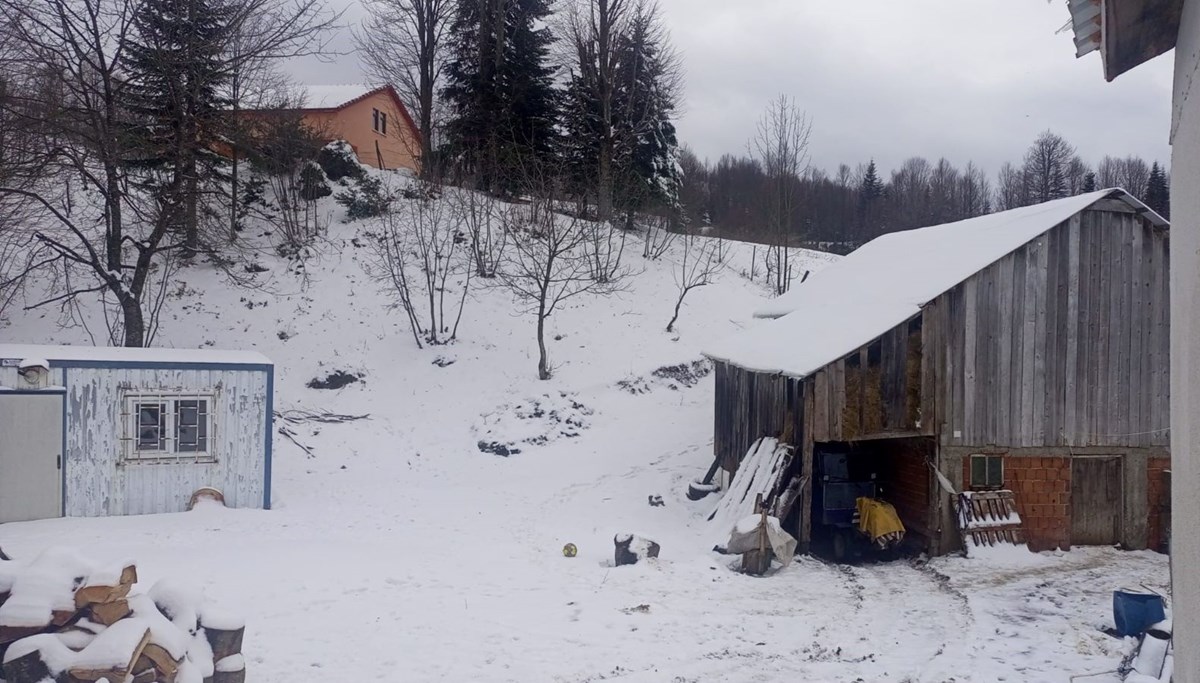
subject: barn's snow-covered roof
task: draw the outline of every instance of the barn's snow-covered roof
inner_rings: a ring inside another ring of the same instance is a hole
[[[756,317],[776,318],[713,344],[703,351],[708,357],[754,371],[804,377],[873,340],[917,314],[922,306],[1050,229],[1105,198],[1122,199],[1157,224],[1165,226],[1167,222],[1122,189],[1110,189],[947,224],[888,234],[872,241],[756,311]]]
[[[196,364],[219,365],[272,365],[271,361],[261,353],[250,351],[237,351],[201,349],[137,348],[17,344],[0,344],[0,360],[19,362],[26,359],[46,359],[52,366],[57,362],[108,363],[191,365]]]

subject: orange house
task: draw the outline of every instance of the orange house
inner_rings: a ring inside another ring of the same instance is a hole
[[[360,85],[327,85],[305,86],[306,100],[302,110],[304,123],[329,140],[341,139],[347,141],[353,148],[362,163],[380,169],[409,169],[415,172],[420,170],[421,139],[419,130],[395,90],[392,86],[373,87]]]

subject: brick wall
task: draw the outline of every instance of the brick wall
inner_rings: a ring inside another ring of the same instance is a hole
[[[1167,528],[1170,522],[1170,493],[1168,481],[1164,473],[1170,469],[1170,458],[1159,457],[1148,459],[1147,486],[1148,502],[1148,548],[1157,551],[1163,551]]]
[[[1070,548],[1070,495],[1071,465],[1069,457],[1004,456],[1004,486],[1014,492],[1024,531],[1030,548],[1036,551]],[[970,490],[970,458],[964,458],[963,479],[964,490]]]

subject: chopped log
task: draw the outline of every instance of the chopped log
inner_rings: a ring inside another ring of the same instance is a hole
[[[214,662],[236,655],[241,653],[245,628],[229,629],[218,629],[204,624],[203,617],[201,621],[206,638],[212,649]]]
[[[229,657],[215,660],[214,667],[214,672],[212,683],[245,683],[246,676],[245,669],[245,661],[242,655],[238,654]]]
[[[130,683],[157,683],[159,674],[152,666],[136,673],[133,676]]]
[[[41,633],[46,628],[45,626],[35,627],[26,627],[0,626],[0,646],[7,645],[23,638]]]
[[[76,591],[74,598],[76,607],[82,609],[90,604],[112,602],[127,597],[132,587],[137,581],[136,566],[130,565],[123,568],[116,585],[86,585]]]
[[[220,671],[215,672],[211,680],[212,683],[245,683],[246,677],[245,668],[239,670],[226,672]]]
[[[128,616],[131,612],[128,601],[124,599],[120,599],[115,601],[92,604],[89,609],[92,621],[106,626],[110,626],[120,620]]]
[[[179,667],[180,661],[176,660],[163,648],[153,643],[148,643],[134,667],[134,671],[140,671],[148,667],[156,671],[156,676],[153,680],[159,683],[174,683]]]
[[[659,557],[660,545],[649,539],[632,534],[619,534],[614,537],[615,552],[614,556],[615,566],[621,566],[635,564],[643,559]]]
[[[42,658],[42,653],[37,649],[22,656],[5,663],[2,669],[6,683],[38,683],[51,677],[49,668]]]
[[[94,683],[103,679],[110,681],[123,681],[130,675],[149,642],[150,638],[150,630],[147,628],[132,650],[127,662],[110,667],[102,668],[70,667],[69,672],[69,680],[73,683]],[[99,648],[99,638],[94,645]],[[112,628],[104,633],[112,632]],[[82,654],[87,654],[86,650]]]

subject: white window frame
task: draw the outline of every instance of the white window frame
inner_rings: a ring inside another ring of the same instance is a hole
[[[216,463],[216,443],[217,431],[216,408],[219,404],[217,391],[186,392],[180,391],[146,391],[139,390],[126,392],[122,395],[120,419],[121,462],[131,464],[179,463]],[[179,450],[178,428],[179,404],[188,401],[206,401],[207,412],[198,415],[205,427],[205,450]],[[139,422],[141,412],[140,407],[145,404],[160,404],[164,408],[160,416],[160,448],[154,449],[139,448],[141,426]]]

